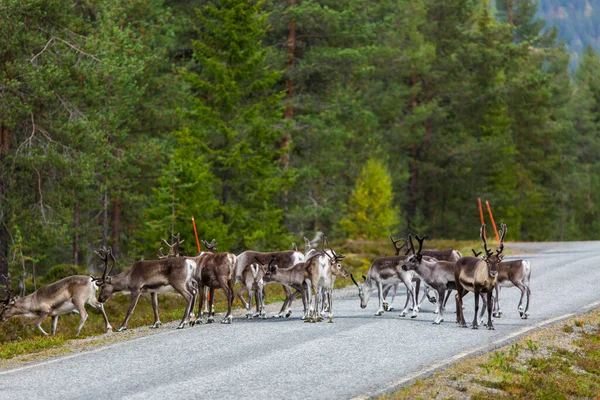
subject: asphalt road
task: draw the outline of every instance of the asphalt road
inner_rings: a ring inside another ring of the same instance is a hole
[[[518,244],[518,249],[537,252],[523,256],[532,264],[532,296],[529,320],[521,320],[516,309],[520,293],[516,288],[503,289],[501,299],[505,316],[495,320],[496,331],[463,329],[455,326],[454,301],[449,301],[446,321],[439,326],[431,325],[435,317],[433,305],[427,304],[416,319],[398,317],[397,310],[376,318],[377,300],[374,296],[366,309],[360,309],[357,290],[343,289],[334,302],[335,323],[304,324],[299,318],[301,302],[297,301],[291,319],[246,320],[238,318],[230,325],[213,324],[178,330],[163,327],[161,333],[27,366],[0,372],[0,398],[13,400],[39,398],[51,399],[114,398],[142,399],[165,398],[334,399],[371,396],[380,394],[468,355],[502,345],[512,338],[543,325],[550,320],[586,310],[600,300],[600,242]],[[469,320],[473,316],[472,294],[466,304],[465,316]],[[395,305],[398,310],[404,303],[404,295],[400,292]],[[120,316],[109,316],[113,320],[120,320]]]

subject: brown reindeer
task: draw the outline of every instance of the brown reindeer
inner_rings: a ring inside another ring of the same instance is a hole
[[[177,329],[185,328],[189,321],[189,315],[192,305],[192,300],[195,290],[192,283],[192,277],[196,267],[196,262],[182,257],[170,257],[158,260],[144,260],[136,261],[130,268],[117,275],[109,276],[116,263],[115,259],[110,248],[102,249],[96,252],[105,263],[105,267],[102,277],[95,280],[101,288],[99,300],[102,304],[117,292],[131,293],[131,301],[125,318],[117,332],[121,332],[126,329],[130,317],[135,308],[142,293],[147,292],[151,293],[155,322],[151,327],[156,328],[162,324],[159,319],[157,294],[174,289],[186,299],[186,311]],[[110,270],[108,266],[108,256],[113,260]]]
[[[209,251],[200,253],[195,257],[187,257],[198,265],[192,277],[197,284],[200,296],[198,315],[193,323],[194,325],[202,323],[203,314],[202,310],[204,299],[203,295],[205,286],[209,288],[209,311],[207,319],[207,323],[214,323],[214,310],[213,305],[215,289],[223,289],[226,295],[228,306],[228,311],[221,323],[229,325],[232,321],[232,305],[234,298],[235,270],[237,259],[237,255],[230,253],[212,253],[216,248],[215,239],[210,243],[202,242]],[[195,304],[195,295],[192,308]]]
[[[486,299],[488,315],[487,329],[494,330],[492,319],[493,297],[493,291],[497,283],[498,271],[498,266],[503,258],[502,252],[504,248],[503,242],[508,229],[505,224],[501,224],[500,241],[499,246],[494,253],[488,249],[485,232],[485,223],[480,227],[480,236],[483,242],[485,254],[482,259],[475,257],[464,257],[458,260],[455,265],[454,272],[457,291],[456,299],[457,315],[457,323],[462,327],[466,327],[462,305],[462,299],[469,292],[473,292],[475,296],[475,314],[472,326],[473,329],[478,329],[479,296],[482,293],[486,294]]]
[[[48,335],[41,326],[46,317],[51,316],[51,335],[56,334],[58,318],[59,315],[69,313],[76,309],[80,316],[80,322],[75,334],[79,335],[88,317],[84,305],[88,304],[100,311],[104,319],[106,332],[112,330],[102,304],[96,298],[97,285],[91,276],[75,275],[60,280],[52,284],[40,287],[36,292],[24,297],[12,297],[11,281],[9,276],[3,276],[3,282],[7,288],[7,298],[3,300],[4,307],[0,314],[0,323],[11,317],[21,315],[36,318],[35,326],[44,335]]]

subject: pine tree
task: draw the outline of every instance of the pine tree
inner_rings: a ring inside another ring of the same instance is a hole
[[[352,238],[377,239],[386,237],[397,222],[397,210],[393,204],[393,197],[391,177],[381,161],[374,159],[370,159],[363,168],[350,197],[348,207],[348,216],[340,221],[340,225],[348,234]]]
[[[267,63],[268,52],[262,41],[268,27],[262,1],[225,0],[209,2],[197,11],[199,39],[193,42],[194,56],[197,66],[185,73],[193,97],[190,115],[192,121],[187,135],[193,140],[202,143],[202,160],[208,162],[215,186],[215,195],[221,204],[218,215],[227,228],[227,236],[217,239],[226,248],[238,249],[259,247],[274,248],[287,243],[280,200],[289,180],[289,174],[280,172],[277,142],[281,136],[282,100],[283,92],[276,90],[276,84],[281,77],[281,72],[269,67]],[[192,209],[193,199],[185,199],[192,203],[187,207]],[[215,221],[202,221],[201,224],[210,224]],[[188,185],[195,182],[183,181]]]

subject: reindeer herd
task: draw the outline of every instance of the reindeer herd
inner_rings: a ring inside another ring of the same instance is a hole
[[[285,291],[285,299],[277,317],[290,317],[292,301],[300,295],[303,303],[302,321],[308,322],[333,321],[333,288],[336,277],[347,278],[349,274],[342,266],[343,255],[334,251],[326,237],[322,237],[321,250],[313,248],[308,239],[304,238],[306,248],[303,253],[297,249],[273,252],[260,252],[249,250],[238,255],[217,251],[215,242],[202,242],[206,250],[193,257],[179,255],[180,237],[175,235],[172,244],[163,239],[170,251],[165,255],[160,248],[157,260],[139,260],[120,274],[110,275],[116,263],[110,247],[103,247],[95,251],[104,264],[102,276],[98,278],[84,275],[71,276],[41,288],[26,297],[12,296],[10,275],[1,277],[7,293],[0,316],[0,322],[19,315],[36,318],[35,325],[44,335],[48,335],[41,326],[46,317],[51,316],[51,333],[56,334],[58,315],[75,311],[81,316],[77,334],[81,332],[88,316],[84,305],[89,304],[102,314],[107,332],[113,330],[102,305],[115,293],[130,294],[130,303],[119,331],[124,331],[142,293],[150,293],[154,316],[153,329],[161,325],[158,310],[158,294],[175,289],[187,303],[178,328],[203,323],[205,313],[207,323],[214,322],[214,291],[221,288],[227,297],[227,312],[221,323],[228,324],[232,323],[232,304],[235,296],[234,285],[241,283],[237,295],[246,309],[246,318],[266,318],[264,285],[271,283],[281,284]],[[457,325],[466,327],[462,303],[464,296],[470,292],[474,293],[475,307],[472,328],[477,329],[483,322],[483,318],[486,308],[488,313],[486,328],[494,329],[492,317],[500,318],[502,314],[498,301],[500,287],[516,286],[522,291],[518,308],[521,318],[527,319],[530,299],[530,264],[527,260],[503,261],[504,239],[507,232],[506,225],[502,224],[499,246],[494,252],[488,248],[484,224],[480,229],[485,255],[473,251],[474,255],[465,257],[457,250],[429,251],[423,249],[424,237],[414,236],[419,246],[416,251],[412,235],[398,241],[389,235],[396,252],[394,256],[379,258],[373,261],[361,284],[350,274],[358,290],[361,308],[366,308],[372,293],[377,289],[379,306],[375,315],[380,317],[386,311],[392,311],[398,285],[403,282],[407,291],[407,298],[400,316],[404,317],[411,311],[411,318],[416,318],[425,297],[436,304],[434,325],[444,321],[444,310],[452,290],[456,291]],[[421,282],[425,293],[419,301]],[[197,302],[199,306],[195,315],[194,309]],[[243,296],[248,292],[248,302]],[[252,309],[255,302],[256,314]],[[406,248],[405,254],[400,254]]]

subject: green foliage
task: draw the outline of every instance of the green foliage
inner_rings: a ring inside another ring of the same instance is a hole
[[[0,270],[44,276],[53,265],[69,263],[97,267],[92,249],[104,244],[112,246],[122,266],[141,258],[154,258],[161,239],[180,231],[188,255],[196,252],[190,217],[195,217],[201,239],[216,239],[221,250],[288,249],[291,236],[309,235],[313,231],[367,238],[384,236],[393,227],[396,234],[419,233],[438,238],[476,239],[479,225],[476,197],[489,200],[497,220],[509,224],[509,240],[593,239],[600,237],[600,134],[600,61],[592,46],[584,51],[582,37],[595,30],[597,1],[568,6],[560,0],[533,1],[393,0],[302,0],[293,7],[286,1],[202,0],[196,9],[185,2],[154,0],[99,0],[66,7],[58,0],[6,0],[0,8]],[[376,159],[390,174],[378,188],[370,188],[362,176],[366,160]],[[569,50],[582,51],[578,71],[569,76]],[[577,38],[565,47],[556,37]],[[559,31],[543,28],[558,22]]]
[[[391,231],[397,220],[397,211],[393,204],[393,198],[391,178],[383,163],[376,159],[370,159],[363,168],[350,197],[348,208],[348,217],[341,220],[340,224],[351,238],[376,239],[386,237]]]
[[[60,264],[54,266],[49,269],[43,277],[43,283],[50,284],[55,282],[61,279],[74,275],[82,275],[86,274],[86,270],[76,265],[68,264]]]

